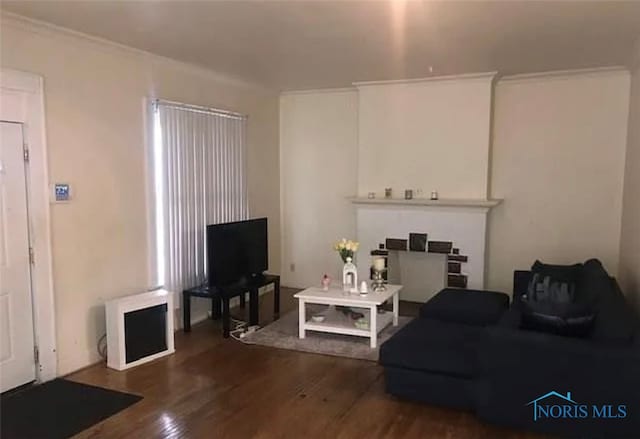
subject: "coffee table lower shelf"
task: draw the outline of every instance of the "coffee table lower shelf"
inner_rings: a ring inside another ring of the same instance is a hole
[[[294,296],[299,300],[299,338],[304,339],[307,331],[313,331],[370,338],[370,348],[377,348],[378,333],[390,324],[396,326],[398,325],[398,294],[403,286],[397,285],[389,285],[384,293],[371,293],[365,297],[352,296],[339,290],[322,291],[316,288],[310,288],[299,293]],[[360,328],[356,326],[356,321],[335,308],[337,306],[348,307],[364,315],[364,319],[368,324],[368,328]],[[321,314],[326,318],[322,322],[314,321],[307,314],[306,304],[329,305]],[[378,312],[378,308],[387,300],[392,300],[393,306],[393,311]]]
[[[352,307],[352,309],[363,314],[365,319],[369,324],[367,329],[357,328],[355,325],[355,321],[348,316],[344,316],[341,312],[332,308],[322,313],[326,319],[322,322],[316,322],[311,319],[307,319],[304,324],[305,331],[314,331],[348,335],[366,337],[370,337],[371,333],[371,321],[370,317],[371,311],[367,309]],[[377,313],[377,334],[389,325],[393,323],[393,312]]]

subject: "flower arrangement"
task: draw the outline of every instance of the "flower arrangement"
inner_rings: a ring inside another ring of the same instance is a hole
[[[347,262],[347,258],[351,258],[353,260],[354,253],[358,250],[359,242],[343,238],[334,245],[334,250],[338,252],[344,264]]]

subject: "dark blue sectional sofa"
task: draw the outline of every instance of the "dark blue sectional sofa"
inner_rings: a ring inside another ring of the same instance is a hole
[[[380,347],[380,364],[384,366],[386,391],[396,396],[426,403],[473,411],[483,420],[496,424],[546,433],[575,437],[640,438],[640,321],[611,277],[597,260],[590,260],[580,266],[580,290],[594,297],[595,319],[589,333],[580,337],[563,336],[535,330],[523,329],[522,320],[524,309],[522,297],[527,294],[531,272],[518,270],[514,275],[514,291],[512,303],[506,294],[496,292],[448,289],[443,290],[422,306],[419,317],[408,324]]]

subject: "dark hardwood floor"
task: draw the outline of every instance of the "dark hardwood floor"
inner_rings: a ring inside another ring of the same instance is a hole
[[[139,438],[353,438],[468,438],[481,439],[541,437],[530,433],[507,430],[484,424],[469,413],[402,401],[384,393],[382,368],[373,362],[332,357],[242,344],[232,339],[222,339],[219,322],[207,321],[194,326],[190,334],[176,333],[176,354],[123,372],[108,369],[104,364],[95,365],[68,376],[71,380],[142,395],[144,399],[126,410],[81,433],[78,437]],[[272,318],[272,295],[261,296],[260,314],[263,325]],[[282,289],[282,313],[295,308],[297,304],[292,297],[294,290]],[[401,304],[402,315],[415,314],[417,308],[412,304]],[[235,309],[233,313],[241,319],[243,310]]]

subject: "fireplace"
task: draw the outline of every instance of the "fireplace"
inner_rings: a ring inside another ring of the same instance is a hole
[[[486,222],[489,209],[498,204],[500,200],[399,200],[351,198],[356,207],[357,237],[364,251],[377,250],[383,242],[389,251],[389,282],[403,282],[402,300],[425,301],[445,286],[460,288],[484,289],[486,233]],[[368,262],[361,259],[359,263],[360,276],[368,277]],[[420,248],[421,235],[427,235],[425,249]]]

